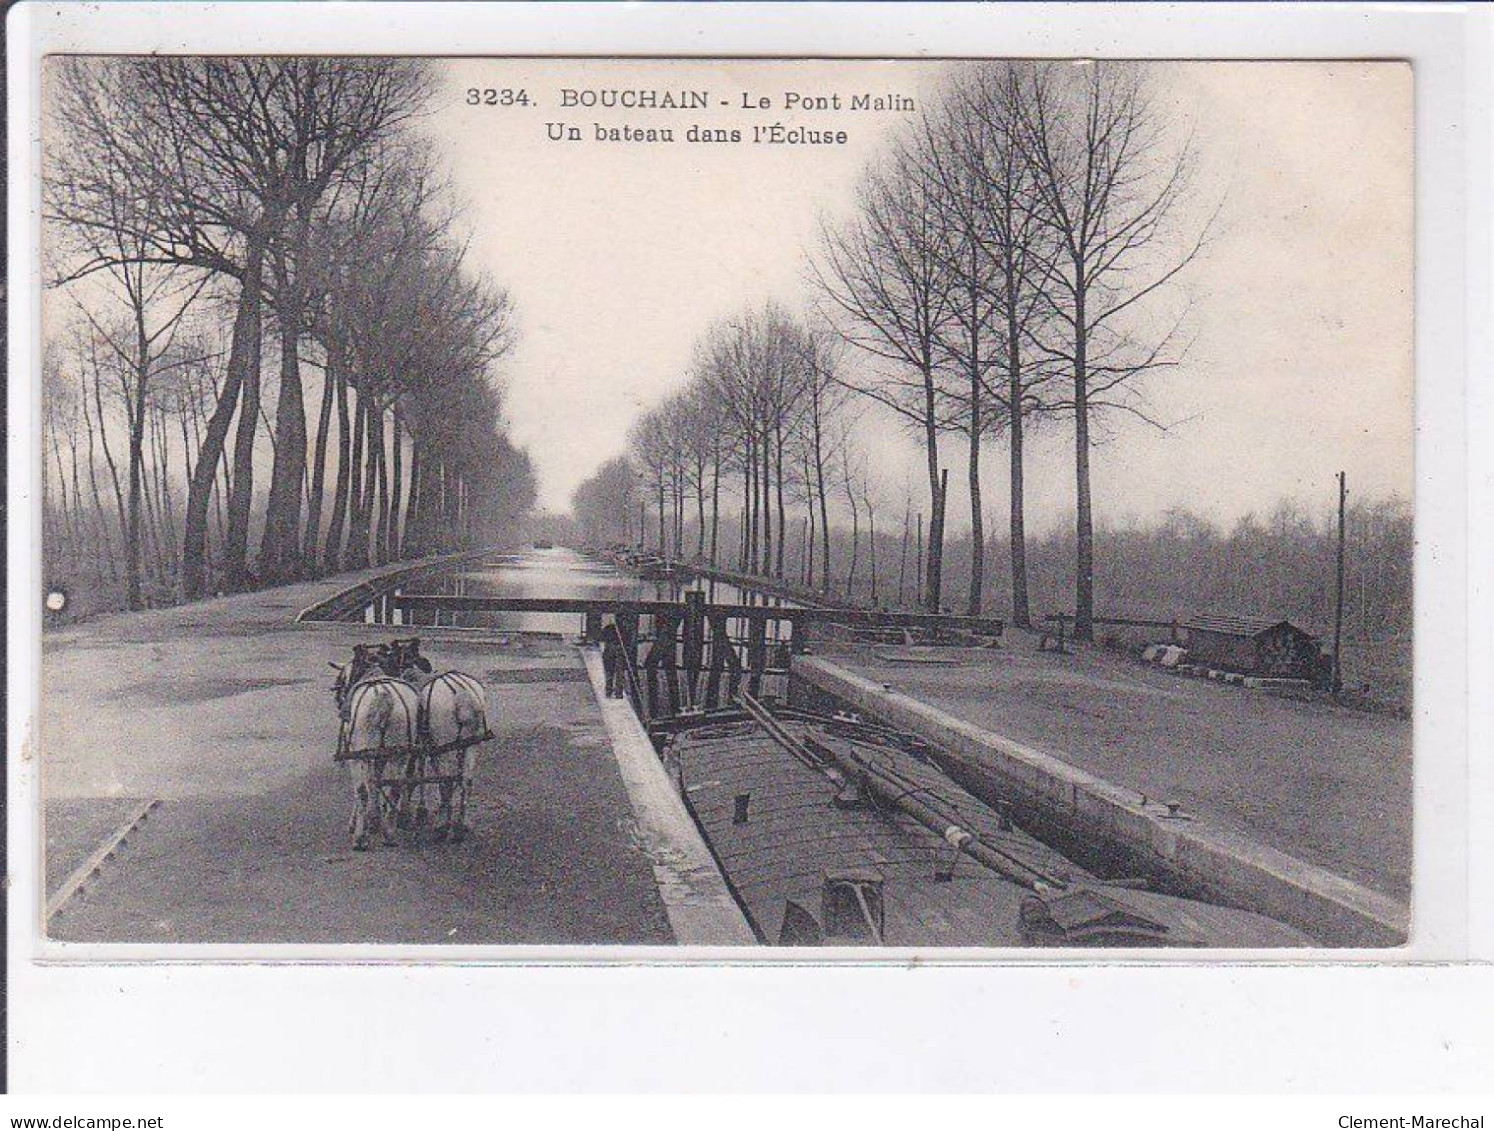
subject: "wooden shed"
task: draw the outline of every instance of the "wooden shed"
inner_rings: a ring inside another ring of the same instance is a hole
[[[1312,680],[1318,676],[1319,639],[1284,619],[1203,612],[1182,623],[1190,662],[1248,675]]]

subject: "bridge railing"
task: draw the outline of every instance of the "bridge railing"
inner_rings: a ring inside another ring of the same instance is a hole
[[[508,597],[397,593],[389,597],[389,608],[405,615],[407,624],[438,623],[442,614],[547,614],[580,615],[582,636],[590,642],[601,642],[605,618],[612,617],[621,637],[630,671],[630,688],[646,721],[694,707],[715,707],[731,701],[744,684],[752,695],[760,694],[764,678],[788,675],[790,654],[807,652],[814,627],[830,625],[873,630],[897,629],[994,637],[1002,635],[1005,622],[994,618],[754,604],[708,604],[703,593],[688,592],[684,601],[625,599]],[[652,620],[652,635],[639,631],[644,616]],[[781,633],[785,623],[790,631],[786,640]]]

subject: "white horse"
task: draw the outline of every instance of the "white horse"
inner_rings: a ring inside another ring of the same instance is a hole
[[[419,693],[407,682],[381,674],[376,668],[348,686],[351,676],[350,668],[342,668],[335,688],[342,718],[339,751],[348,764],[353,794],[353,807],[349,830],[356,850],[367,849],[370,817],[375,817],[385,844],[394,843],[393,831],[402,821],[411,791],[399,782],[419,770],[418,740],[421,705]]]
[[[476,768],[477,746],[490,737],[485,696],[482,686],[477,680],[461,672],[449,671],[430,677],[418,690],[420,736],[426,748],[427,775],[440,779],[436,834],[438,839],[460,840],[466,835],[465,812]]]

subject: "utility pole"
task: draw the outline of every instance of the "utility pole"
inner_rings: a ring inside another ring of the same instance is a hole
[[[1345,549],[1346,475],[1341,470],[1338,474],[1338,531],[1336,573],[1336,590],[1332,690],[1336,697],[1342,690],[1341,647],[1344,595]]]

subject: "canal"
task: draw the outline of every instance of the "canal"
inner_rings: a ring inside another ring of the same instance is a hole
[[[513,598],[680,601],[688,591],[704,592],[708,603],[794,607],[793,602],[736,585],[704,578],[687,581],[646,581],[607,562],[563,546],[504,553],[399,587],[397,594]],[[576,635],[581,627],[579,616],[568,613],[441,611],[438,623],[440,627],[493,629],[500,631]],[[379,602],[367,607],[363,618],[370,623],[381,622]],[[394,625],[412,624],[405,613],[396,609],[390,614]],[[774,642],[786,627],[770,621],[769,638]]]

